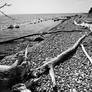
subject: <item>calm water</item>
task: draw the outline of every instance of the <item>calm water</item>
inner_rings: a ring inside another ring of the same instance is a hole
[[[19,14],[15,15],[9,15],[15,19],[16,20],[12,20],[4,16],[0,16],[0,29],[5,28],[9,25],[12,24],[18,24],[30,22],[34,20],[35,19],[40,18],[45,19],[49,19],[55,17],[64,17],[62,16],[74,15],[72,14]]]

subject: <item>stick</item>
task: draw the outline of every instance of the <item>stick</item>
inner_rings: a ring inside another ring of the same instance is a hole
[[[59,64],[64,62],[66,60],[72,57],[75,53],[77,49],[80,44],[81,42],[82,44],[82,42],[85,38],[85,37],[89,36],[86,34],[81,37],[79,39],[74,45],[65,51],[61,53],[61,54],[54,58],[52,58],[52,59],[41,66],[35,69],[37,69],[37,70],[47,66],[50,64],[54,65],[53,66],[53,67]]]
[[[56,81],[55,78],[54,69],[52,65],[50,65],[50,68],[49,73],[53,83],[53,87],[57,86],[56,85]]]
[[[92,65],[92,58],[89,56],[84,47],[82,43],[81,46],[81,47],[84,53],[87,57],[91,63]]]
[[[25,57],[24,55],[26,61],[27,57],[27,56],[29,44],[28,44],[25,50]]]

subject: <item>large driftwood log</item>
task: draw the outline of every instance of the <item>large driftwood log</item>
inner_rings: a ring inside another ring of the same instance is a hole
[[[6,6],[11,6],[11,4],[5,3],[4,5],[0,6],[0,9]]]
[[[39,35],[43,36],[41,35],[52,34],[57,33],[61,32],[59,33],[63,32],[67,32],[65,33],[70,32],[84,32],[81,30],[73,30],[69,31],[61,30],[63,31],[59,30],[61,31],[52,32],[48,32],[36,33],[27,35],[14,38],[5,40],[4,41],[0,41],[0,44],[8,43],[12,42],[16,40],[23,39],[27,37]]]
[[[87,34],[85,35],[84,35],[80,38],[79,39],[74,45],[60,54],[56,57],[51,59],[52,60],[47,61],[47,59],[44,64],[40,67],[39,67],[36,69],[34,70],[37,70],[47,66],[51,64],[52,66],[53,64],[53,67],[60,64],[61,63],[62,63],[66,60],[72,57],[75,53],[77,49],[80,44],[81,42],[82,44],[82,42],[85,38],[86,36],[87,38]]]
[[[6,14],[2,11],[0,10],[0,11],[4,16],[9,18],[13,20],[16,20],[10,16]],[[4,5],[0,6],[0,9],[1,9],[6,6],[11,6],[11,4],[5,3]]]
[[[29,75],[28,75],[26,80],[30,79],[31,78],[35,78],[33,79],[37,78],[37,79],[41,77],[41,75],[46,74],[50,74],[53,84],[53,88],[54,87],[56,86],[56,82],[55,78],[54,69],[55,66],[60,64],[61,63],[62,63],[67,60],[71,58],[76,52],[77,49],[82,42],[85,38],[86,37],[90,34],[90,32],[88,35],[86,34],[79,38],[79,40],[71,47],[65,51],[61,53],[61,54],[54,58],[50,59],[49,60],[49,61],[46,60],[44,64],[41,66],[35,69],[31,69]],[[29,86],[32,87],[32,83],[33,85],[35,82],[38,82],[38,79],[37,81],[29,82],[29,84],[28,86],[26,82],[25,84],[29,87]],[[41,69],[43,69],[42,73],[41,71],[39,71],[41,72],[37,71]]]

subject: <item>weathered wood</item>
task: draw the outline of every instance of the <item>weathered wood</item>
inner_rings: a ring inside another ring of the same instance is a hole
[[[37,70],[47,66],[50,64],[53,64],[51,65],[55,66],[61,63],[62,63],[66,60],[72,57],[75,53],[77,49],[80,44],[85,38],[86,37],[88,36],[86,35],[84,35],[80,38],[79,39],[73,46],[66,50],[56,57],[51,59],[50,61],[44,63],[42,66],[37,68]],[[35,70],[36,70],[36,69],[35,68]]]
[[[0,41],[0,44],[12,42],[16,40],[22,39],[27,37],[39,35],[43,35],[50,34],[59,33],[60,32],[60,33],[64,32],[68,33],[66,32],[84,32],[81,30],[73,30],[67,31],[59,30],[61,31],[52,32],[45,32],[39,33],[29,34],[24,36],[16,37],[11,39],[3,40],[5,41]]]
[[[91,63],[92,65],[92,59],[88,54],[86,51],[84,46],[83,45],[82,43],[81,46],[81,47],[84,53]]]

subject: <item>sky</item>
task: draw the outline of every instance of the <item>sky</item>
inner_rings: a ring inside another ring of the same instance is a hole
[[[10,7],[5,7],[2,9],[5,13],[10,14],[33,14],[38,13],[36,14],[43,13],[78,13],[89,12],[87,11],[91,8],[89,7],[92,7],[92,0],[0,0],[0,5],[4,4],[4,2],[6,2],[12,4]]]

